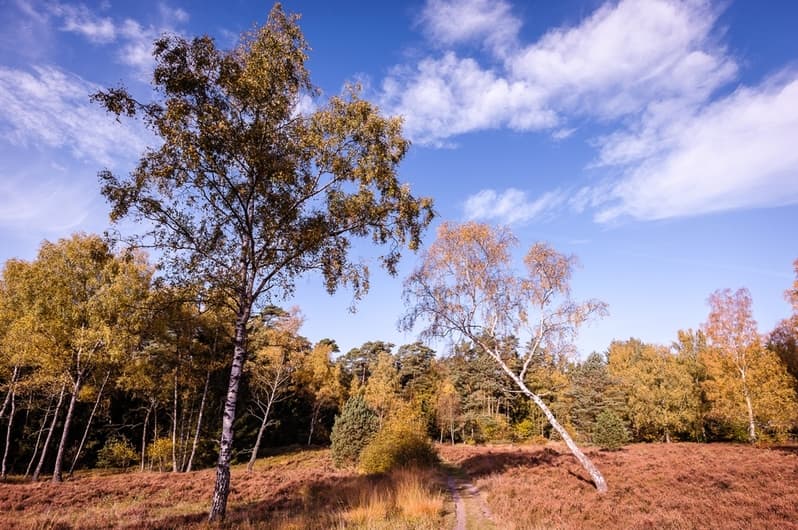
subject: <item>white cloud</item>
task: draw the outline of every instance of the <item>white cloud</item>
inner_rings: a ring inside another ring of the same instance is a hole
[[[416,65],[396,67],[382,83],[382,103],[391,112],[405,116],[407,132],[416,143],[440,146],[458,134],[500,127],[524,131],[551,129],[566,131],[568,118],[575,115],[604,120],[637,114],[656,104],[698,105],[737,74],[737,64],[715,41],[712,32],[719,12],[704,0],[628,0],[606,4],[575,26],[552,29],[536,42],[523,46],[517,42],[520,23],[506,2],[491,3],[481,0],[429,0],[421,16],[429,35],[446,45],[480,38],[492,53],[493,67],[482,66],[476,59],[459,57],[453,50],[421,59]]]
[[[414,66],[396,67],[383,82],[383,106],[405,117],[408,136],[421,145],[448,146],[456,135],[488,129],[507,128],[523,131],[546,130],[558,141],[574,133],[573,121],[581,127],[597,121],[610,131],[590,141],[598,153],[592,166],[608,176],[597,184],[581,187],[565,201],[559,191],[530,202],[523,191],[511,189],[501,193],[487,189],[471,197],[465,206],[469,217],[517,222],[527,212],[550,211],[552,207],[566,205],[575,212],[593,211],[599,223],[627,217],[643,220],[695,215],[726,210],[798,203],[798,150],[793,147],[798,134],[798,80],[795,73],[786,73],[757,87],[739,88],[730,95],[718,96],[719,89],[732,83],[738,75],[738,61],[721,45],[716,27],[721,8],[709,0],[630,0],[610,1],[574,25],[551,29],[533,43],[520,43],[520,22],[505,1],[493,4],[477,0],[428,0],[422,19],[429,36],[448,46],[481,40],[489,54],[481,59],[461,56],[453,49],[423,58]],[[511,35],[498,28],[498,20],[506,20]]]
[[[464,207],[466,218],[470,220],[479,220],[494,221],[504,224],[511,224],[525,222],[547,215],[564,203],[566,194],[558,190],[545,193],[533,201],[529,199],[526,192],[513,188],[508,188],[503,192],[499,193],[492,189],[484,189],[466,199]]]
[[[100,16],[83,4],[66,4],[54,2],[45,4],[44,8],[25,3],[20,6],[29,17],[45,24],[51,17],[61,22],[60,30],[80,34],[95,44],[117,44],[116,57],[119,62],[132,68],[137,78],[142,81],[149,81],[155,63],[152,54],[153,43],[162,33],[174,33],[176,27],[187,22],[191,16],[184,10],[172,7],[164,3],[158,3],[158,24],[144,25],[137,21],[129,18],[115,21],[109,17]],[[108,8],[101,5],[100,9]]]
[[[53,67],[34,67],[32,72],[0,67],[0,134],[16,145],[67,148],[75,158],[82,160],[91,160],[110,167],[118,157],[130,157],[141,152],[150,138],[140,126],[133,124],[121,124],[115,121],[99,106],[89,101],[89,95],[102,87]]]
[[[798,150],[795,145],[798,134],[798,73],[784,73],[754,88],[741,88],[729,96],[708,105],[694,116],[682,116],[663,126],[644,124],[638,134],[618,135],[611,140],[613,152],[645,153],[627,158],[636,162],[615,185],[607,198],[613,202],[602,206],[596,216],[598,222],[608,222],[625,215],[644,220],[696,215],[729,210],[798,203]]]
[[[511,5],[505,1],[477,0],[429,0],[422,11],[421,21],[428,36],[439,45],[445,46],[476,41],[483,42],[498,54],[502,54],[506,48],[514,43],[521,26],[521,21],[513,15]]]
[[[120,26],[120,34],[125,37],[125,43],[117,50],[117,56],[120,62],[133,68],[140,80],[144,81],[148,80],[155,66],[155,61],[152,54],[153,48],[153,43],[161,32],[151,26],[147,28],[145,28],[135,21],[127,18]]]
[[[735,62],[714,43],[711,32],[719,13],[707,2],[698,0],[627,0],[614,4],[606,4],[576,27],[551,30],[538,41],[508,60],[509,75],[545,88],[553,106],[562,111],[571,111],[603,118],[610,118],[641,111],[653,100],[673,99],[703,100],[721,85],[732,79],[737,70]]]
[[[51,14],[62,19],[64,25],[60,28],[64,31],[78,33],[82,35],[92,42],[99,43],[107,43],[116,40],[116,29],[112,20],[107,17],[100,17],[91,12],[86,6],[81,4],[75,5],[57,3],[53,3],[48,6]]]
[[[529,130],[550,127],[556,125],[556,115],[545,108],[541,92],[522,82],[509,81],[488,70],[482,69],[476,61],[470,58],[460,58],[451,52],[438,59],[425,59],[414,69],[397,68],[382,84],[382,105],[405,117],[405,129],[413,140],[426,145],[440,145],[451,136],[477,130],[497,128],[505,126],[520,130]]]

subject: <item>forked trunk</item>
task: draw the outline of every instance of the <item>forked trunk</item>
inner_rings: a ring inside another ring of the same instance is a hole
[[[36,460],[40,446],[41,436],[45,429],[52,407],[54,397],[51,397],[48,406],[37,433],[36,440],[34,446],[34,451],[30,459],[23,478],[27,478],[29,475],[33,464]]]
[[[251,309],[251,304],[242,304],[242,308],[237,316],[235,328],[233,361],[230,372],[228,390],[224,407],[219,454],[216,469],[216,479],[209,516],[210,522],[224,519],[230,485],[230,463],[232,454],[233,436],[233,430],[239,386],[246,355],[247,327]]]
[[[44,445],[36,468],[32,477],[32,481],[36,482],[39,479],[53,433],[54,432],[65,392],[66,386],[66,382],[64,382],[62,386],[48,433],[45,439]]]
[[[83,371],[77,373],[69,405],[63,427],[62,434],[56,456],[55,464],[52,479],[52,483],[58,483],[63,481],[62,475],[63,457],[74,412],[75,405],[77,401],[78,395],[83,383]]]
[[[71,477],[73,473],[76,464],[87,439],[93,419],[95,415],[101,399],[104,388],[110,376],[110,371],[108,371],[99,390],[98,391],[96,399],[85,428],[84,433],[70,468],[68,475]]]
[[[268,420],[272,403],[272,399],[269,399],[265,410],[261,425],[258,432],[255,443],[253,447],[251,456],[247,466],[247,471],[252,472],[255,463],[265,429],[268,423]]]
[[[503,363],[500,362],[503,368],[521,390],[525,394],[538,406],[545,416],[554,430],[558,433],[574,456],[590,476],[598,492],[602,494],[607,492],[607,486],[606,481],[603,476],[588,457],[582,452],[567,432],[557,420],[552,412],[539,396],[528,389],[524,382]]]
[[[186,472],[190,472],[192,470],[193,460],[197,449],[201,426],[204,408],[209,385],[209,380],[212,371],[208,370],[203,391],[202,397],[199,408],[196,428],[191,451],[187,466],[186,467]]]
[[[16,364],[13,369],[11,378],[9,382],[9,389],[5,397],[2,407],[0,407],[0,419],[4,416],[7,409],[10,401],[14,392],[14,385],[16,381],[18,374],[18,367]]]

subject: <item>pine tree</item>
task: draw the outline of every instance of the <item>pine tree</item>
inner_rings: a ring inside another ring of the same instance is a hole
[[[362,396],[356,394],[345,403],[340,415],[336,417],[331,436],[331,450],[333,459],[336,466],[340,467],[357,463],[361,452],[369,443],[378,430],[378,419],[376,415],[368,406]]]

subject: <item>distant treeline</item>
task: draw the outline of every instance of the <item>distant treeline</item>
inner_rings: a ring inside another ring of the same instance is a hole
[[[220,423],[228,387],[234,321],[224,301],[199,296],[202,286],[177,288],[155,279],[154,269],[142,254],[114,253],[99,236],[79,235],[43,245],[35,261],[8,260],[0,278],[0,434],[3,474],[34,476],[100,466],[182,471],[211,466],[217,458]],[[574,437],[591,443],[598,416],[609,411],[621,419],[634,441],[775,440],[797,435],[798,317],[787,319],[768,335],[760,337],[751,318],[748,292],[717,291],[711,298],[708,322],[699,330],[680,331],[671,346],[652,345],[635,339],[611,342],[607,350],[580,360],[538,349],[525,379],[529,388],[538,393]],[[427,425],[429,436],[445,442],[541,441],[555,436],[539,409],[517,391],[494,359],[472,343],[461,342],[448,351],[436,352],[419,342],[400,346],[377,340],[342,354],[332,337],[313,344],[301,335],[302,311],[268,306],[251,318],[248,356],[239,396],[234,460],[244,462],[276,445],[327,444],[335,417],[349,397],[360,393],[381,421],[399,404],[411,405]],[[524,358],[530,345],[508,336],[501,343],[507,365]]]

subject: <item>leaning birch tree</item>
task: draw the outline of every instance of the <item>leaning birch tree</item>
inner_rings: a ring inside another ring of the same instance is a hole
[[[606,303],[594,300],[578,303],[572,299],[569,282],[576,262],[574,257],[561,254],[546,244],[536,242],[525,255],[526,275],[519,275],[513,267],[511,250],[519,244],[509,229],[469,222],[464,224],[443,223],[438,230],[437,239],[426,251],[420,264],[405,282],[404,298],[409,308],[399,324],[406,330],[412,330],[418,322],[425,326],[421,333],[423,338],[465,338],[484,350],[502,369],[522,393],[535,403],[589,475],[600,493],[606,492],[607,486],[602,474],[576,444],[538,394],[530,390],[526,380],[536,354],[541,351],[562,352],[571,344],[578,328],[590,318],[606,314]],[[501,346],[507,337],[524,335],[530,339],[530,346],[516,362],[509,362],[506,351]]]
[[[224,518],[230,486],[230,463],[233,452],[233,432],[240,381],[247,354],[250,317],[260,305],[291,295],[296,277],[310,270],[320,271],[329,293],[343,285],[352,287],[356,300],[368,290],[368,267],[349,258],[352,237],[366,237],[388,247],[380,262],[393,275],[403,246],[415,249],[432,217],[431,199],[417,198],[397,179],[397,167],[410,145],[401,135],[401,119],[381,117],[378,109],[351,89],[314,110],[302,112],[318,93],[305,66],[308,48],[295,16],[285,14],[279,4],[272,9],[266,25],[245,35],[231,51],[219,50],[210,36],[188,39],[173,35],[155,41],[154,101],[142,104],[121,86],[97,93],[92,97],[114,115],[140,118],[162,142],[146,151],[130,177],[119,177],[108,171],[101,172],[102,192],[112,205],[112,221],[130,217],[150,228],[133,242],[160,248],[163,268],[177,280],[191,280],[221,294],[216,298],[227,302],[235,317],[230,376],[224,407],[215,484],[209,520]]]

